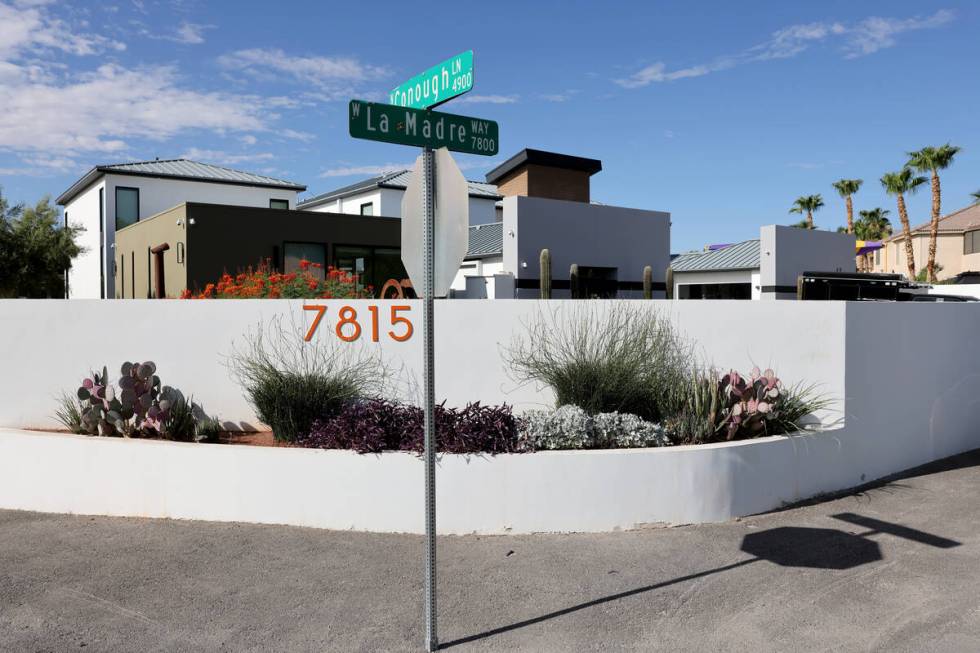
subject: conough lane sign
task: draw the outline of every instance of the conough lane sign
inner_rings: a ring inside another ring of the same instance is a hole
[[[440,63],[415,76],[391,91],[389,95],[389,104],[406,107],[424,109],[434,107],[471,90],[473,85],[473,51],[469,50]]]
[[[491,156],[498,154],[499,144],[499,127],[495,121],[357,100],[351,100],[349,106],[349,132],[351,137],[435,149],[445,147],[452,151]]]

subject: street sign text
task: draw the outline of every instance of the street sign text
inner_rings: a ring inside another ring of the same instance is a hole
[[[471,90],[473,85],[473,52],[470,50],[455,56],[415,76],[391,91],[389,95],[389,104],[405,107],[423,109],[434,107]]]
[[[499,127],[495,121],[371,102],[351,100],[349,107],[349,132],[352,137],[371,140],[436,149],[445,147],[452,151],[491,156],[498,154],[499,144]]]

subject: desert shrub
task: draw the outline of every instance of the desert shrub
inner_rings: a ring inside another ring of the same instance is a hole
[[[244,346],[234,349],[230,359],[231,370],[260,420],[271,427],[277,441],[292,441],[309,432],[315,420],[331,417],[353,401],[383,391],[389,374],[379,355],[368,353],[364,348],[327,339],[304,342],[302,331],[292,324],[285,325],[276,317],[266,327],[261,324],[246,334]]]
[[[196,442],[211,443],[218,443],[220,434],[222,430],[221,423],[216,417],[207,416],[196,421],[195,438]]]
[[[615,412],[590,415],[577,406],[565,405],[553,411],[531,411],[525,414],[525,437],[535,449],[583,449],[606,448],[631,448],[665,446],[671,444],[665,430],[660,424],[646,421],[635,415]]]
[[[349,402],[337,413],[315,421],[309,432],[298,439],[297,443],[303,446],[330,449],[350,449],[362,453],[376,453],[388,450],[414,451],[420,453],[424,450],[424,412],[420,407],[402,404],[382,399],[368,399]],[[446,453],[514,453],[529,450],[521,435],[520,420],[514,416],[510,406],[484,406],[478,403],[472,403],[461,409],[446,408],[444,404],[437,405],[434,412],[437,450]]]
[[[197,421],[194,414],[193,398],[186,398],[179,391],[175,391],[168,413],[163,423],[162,434],[168,439],[185,442],[193,441],[196,435]]]
[[[736,440],[795,432],[802,429],[805,417],[829,405],[829,399],[817,392],[814,386],[797,385],[786,388],[771,368],[761,372],[756,366],[747,378],[734,371],[723,374],[710,370],[696,372],[683,387],[683,404],[680,411],[668,421],[668,427],[676,441],[691,444],[729,440]]]
[[[55,419],[66,427],[68,431],[75,434],[85,434],[86,432],[82,424],[81,406],[79,400],[74,396],[67,392],[63,392],[58,399],[58,407],[55,413]]]
[[[668,318],[644,306],[628,303],[616,303],[605,312],[586,306],[565,306],[548,315],[542,314],[524,325],[524,332],[514,338],[504,355],[516,381],[542,383],[554,390],[557,406],[576,405],[590,415],[606,412],[625,412],[653,421],[659,421],[676,402],[676,386],[688,377],[692,349],[678,334]]]

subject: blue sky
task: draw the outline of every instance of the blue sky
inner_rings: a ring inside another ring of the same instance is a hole
[[[346,130],[346,101],[352,97],[381,100],[400,81],[459,51],[475,50],[475,90],[442,109],[499,121],[502,153],[494,159],[457,157],[467,176],[474,179],[524,146],[602,159],[605,170],[592,179],[595,201],[672,212],[674,251],[755,237],[761,224],[789,222],[787,209],[799,194],[823,193],[827,206],[817,214],[816,223],[830,229],[844,222],[843,204],[829,184],[840,177],[865,178],[856,208],[895,207],[876,182],[883,172],[900,168],[907,150],[951,141],[964,149],[944,178],[944,210],[963,206],[980,186],[980,131],[977,126],[980,7],[969,1],[805,2],[552,2],[440,3],[134,0],[98,3],[0,0],[0,186],[13,201],[33,201],[44,194],[57,195],[93,164],[183,156],[303,182],[315,194],[414,161],[412,148],[350,139]],[[928,219],[928,192],[911,199],[912,222]]]

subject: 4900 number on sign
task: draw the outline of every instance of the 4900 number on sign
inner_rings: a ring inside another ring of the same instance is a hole
[[[353,306],[345,305],[338,310],[338,317],[334,330],[337,337],[346,342],[352,342],[359,339],[363,332],[364,328],[359,320],[357,311]],[[411,338],[414,332],[413,324],[409,318],[398,314],[412,310],[410,305],[391,305],[388,324],[392,328],[387,331],[387,336],[394,341],[403,342]],[[304,340],[308,342],[313,338],[328,310],[327,305],[315,304],[309,304],[303,306],[304,310],[316,312],[311,325],[305,336]],[[371,342],[380,342],[380,308],[376,305],[370,305],[367,309],[370,314],[368,322],[365,326],[370,329]]]

